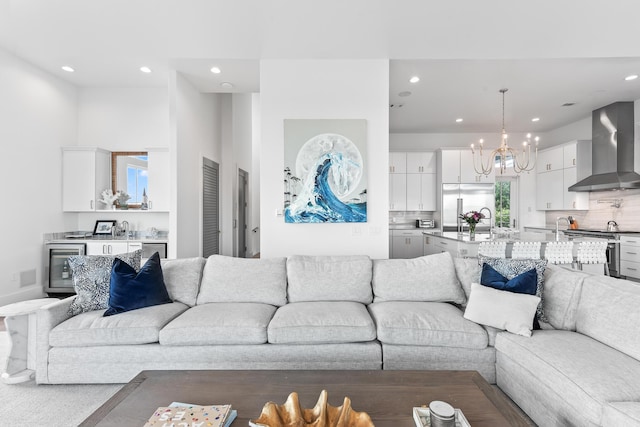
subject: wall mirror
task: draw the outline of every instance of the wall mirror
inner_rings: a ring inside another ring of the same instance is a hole
[[[148,152],[112,152],[111,157],[111,178],[112,188],[114,192],[120,190],[125,191],[131,197],[128,201],[129,207],[139,207],[143,199],[143,193],[148,193]]]

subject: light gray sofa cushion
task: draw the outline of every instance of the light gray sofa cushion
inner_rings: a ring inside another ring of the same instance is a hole
[[[374,260],[373,265],[373,289],[375,302],[386,301],[415,301],[438,302],[450,302],[462,304],[466,301],[465,295],[460,283],[457,278],[452,258],[448,252],[425,256],[412,259],[396,259]]]
[[[518,381],[529,380],[531,387],[519,383],[518,388],[534,388],[541,382],[559,396],[570,396],[561,404],[570,406],[572,410],[562,410],[567,413],[578,412],[595,425],[599,425],[602,413],[602,406],[609,401],[629,401],[640,400],[640,362],[589,337],[575,332],[552,330],[534,332],[530,338],[507,333],[498,334],[495,347],[498,353],[498,367],[500,367],[500,357],[507,357],[511,363],[517,364],[519,373],[527,373],[519,376]],[[508,371],[504,381],[509,381]],[[522,400],[531,398],[519,396]],[[545,403],[539,402],[543,408]]]
[[[285,257],[255,259],[248,259],[217,255],[213,255],[208,258],[204,267],[202,281],[197,299],[197,305],[215,302],[248,302],[261,303],[279,306],[287,304],[286,289],[286,261]]]
[[[466,298],[469,298],[471,291],[471,283],[480,283],[481,269],[477,258],[464,258],[454,257],[453,259],[456,275],[465,293]]]
[[[183,313],[167,325],[160,332],[159,337],[161,345],[191,345],[244,344],[262,344],[267,342],[267,327],[276,310],[276,306],[258,303],[209,303],[196,306]]]
[[[102,346],[144,344],[158,342],[160,329],[183,312],[188,309],[187,305],[177,302],[142,308],[107,317],[103,317],[104,310],[95,310],[80,314],[72,317],[53,328],[49,335],[50,346],[76,347],[89,346]]]
[[[195,306],[202,276],[202,271],[206,260],[201,257],[192,257],[194,258],[172,259],[161,259],[161,265],[164,279],[167,290],[171,299],[191,306]]]
[[[576,313],[577,309],[583,282],[588,275],[575,270],[570,270],[566,268],[550,264],[546,267],[545,274],[544,297],[543,303],[545,315],[549,324],[556,329],[575,331],[576,327]]]
[[[605,276],[590,276],[584,279],[581,296],[578,305],[576,320],[576,330],[637,359],[640,360],[640,287],[637,283]]]
[[[290,302],[315,301],[353,301],[367,304],[372,301],[371,279],[372,275],[372,261],[367,255],[345,256],[306,256],[294,255],[287,258],[288,298]]]
[[[640,402],[610,402],[606,404],[603,412],[602,421],[602,427],[640,427]]]
[[[376,331],[375,326],[366,308],[362,303],[344,301],[342,302],[304,302],[290,303],[278,309],[268,327],[268,342],[275,344],[305,344],[346,343],[370,341],[376,339]]]
[[[411,302],[407,301],[397,302],[375,302],[368,307],[376,325],[378,341],[389,344],[468,348],[479,349],[487,347],[488,341],[487,334],[483,327],[463,318],[463,313],[456,307],[448,303],[426,302]]]

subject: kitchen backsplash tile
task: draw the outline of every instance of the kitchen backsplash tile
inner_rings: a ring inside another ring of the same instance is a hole
[[[565,217],[571,215],[577,220],[580,228],[606,229],[608,221],[613,220],[617,222],[622,231],[627,230],[640,231],[640,189],[629,190],[590,192],[589,211],[550,211],[546,212],[545,220],[547,225],[555,226],[556,217],[561,216]],[[603,200],[612,201],[617,198],[622,201],[619,208],[614,207],[612,202],[597,203]],[[564,222],[560,228],[565,228]]]

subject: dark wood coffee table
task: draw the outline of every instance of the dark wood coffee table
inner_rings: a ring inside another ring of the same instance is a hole
[[[413,427],[412,407],[425,405],[434,400],[443,400],[460,409],[473,427],[490,426],[532,426],[530,422],[500,390],[488,383],[475,371],[274,371],[142,371],[80,425],[85,426],[143,426],[157,407],[169,405],[173,401],[204,405],[230,403],[238,412],[238,416],[231,426],[247,426],[249,420],[258,418],[265,403],[269,400],[281,405],[292,391],[296,391],[299,395],[301,405],[306,408],[314,407],[322,389],[328,390],[329,403],[334,406],[341,406],[345,396],[350,397],[353,410],[368,412],[376,427]]]

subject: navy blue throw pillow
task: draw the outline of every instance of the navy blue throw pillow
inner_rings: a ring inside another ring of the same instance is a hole
[[[111,274],[108,307],[103,316],[107,316],[146,307],[168,303],[172,302],[167,291],[162,272],[159,255],[156,251],[147,261],[137,274],[131,266],[117,258],[114,261]]]
[[[537,285],[537,273],[535,268],[534,268],[514,277],[510,280],[505,277],[488,264],[484,263],[482,267],[481,280],[482,285],[501,290],[532,295],[536,295]]]

